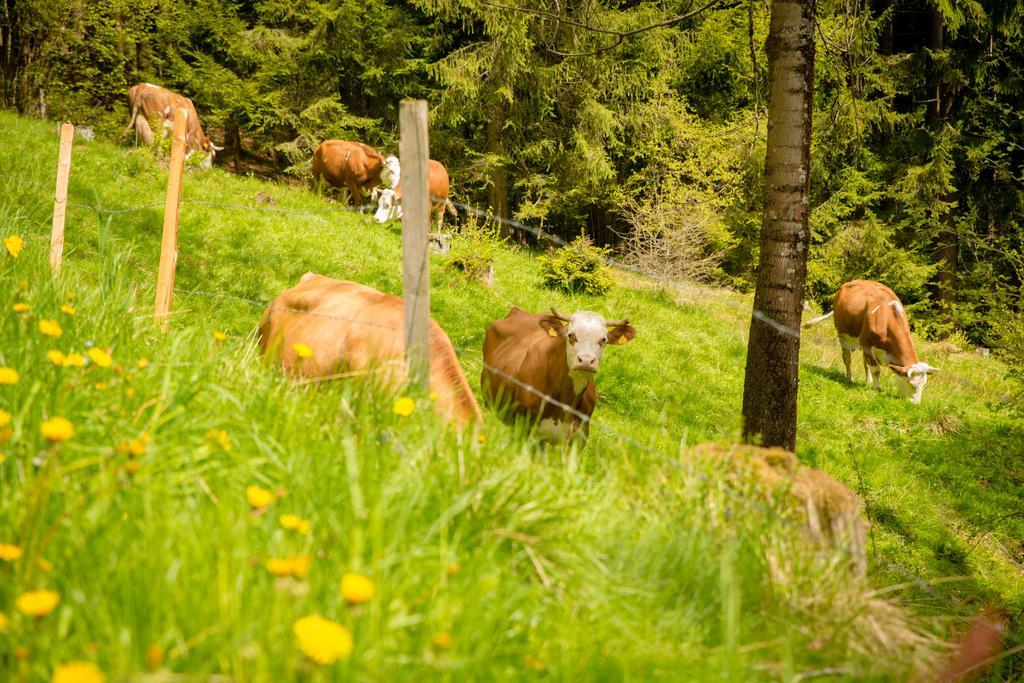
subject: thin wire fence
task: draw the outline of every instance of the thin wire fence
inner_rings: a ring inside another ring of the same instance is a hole
[[[493,373],[537,396],[542,400],[579,419],[581,423],[593,426],[621,442],[650,454],[689,476],[697,476],[750,508],[761,511],[787,526],[797,528],[820,542],[809,529],[780,514],[777,510],[720,481],[714,481],[705,473],[686,467],[678,458],[642,442],[604,423],[592,421],[591,417],[480,359],[467,357],[480,353],[475,349],[457,348],[460,357]],[[286,307],[273,307],[270,302],[228,293],[177,287],[175,293],[212,299],[238,301],[270,312],[279,311],[345,321],[350,324],[379,328],[394,333],[402,332],[392,326],[376,324],[370,321],[329,315]],[[182,199],[180,204],[207,208],[249,211],[277,215],[314,216],[321,217],[349,212],[364,213],[372,208],[338,206],[321,210],[293,209],[188,199]],[[522,222],[497,216],[489,211],[462,202],[452,201],[453,205],[476,217],[502,224],[558,246],[568,244],[562,238]],[[835,349],[835,340],[820,339],[778,322],[766,313],[739,301],[724,299],[725,303],[784,334]],[[694,293],[706,300],[710,291],[695,285],[667,278],[639,267],[609,258],[608,265],[639,275],[681,291]],[[958,607],[938,591],[924,578],[885,558],[880,558],[887,569],[901,576],[927,594],[951,607]],[[110,216],[121,215],[165,207],[162,201],[135,206],[110,209],[102,206],[68,203],[68,207]],[[0,172],[0,177],[52,194],[52,185]],[[982,393],[992,393],[988,389],[968,380],[944,372],[943,377]],[[849,555],[850,549],[830,541],[831,550]],[[1013,401],[1009,396],[997,392],[998,399],[1005,402]]]

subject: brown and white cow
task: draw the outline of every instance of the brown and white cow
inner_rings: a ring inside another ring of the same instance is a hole
[[[308,379],[327,380],[343,375],[370,375],[387,391],[397,391],[407,378],[404,358],[403,303],[401,299],[354,282],[338,280],[313,273],[304,274],[298,284],[275,298],[263,315],[259,329],[259,344],[264,357],[280,363],[285,371]],[[431,319],[429,338],[429,385],[431,393],[436,395],[435,411],[459,425],[482,421],[480,410],[458,362],[454,348],[445,332]],[[309,357],[299,357],[295,344],[304,344],[313,352]]]
[[[439,233],[443,227],[445,209],[450,210],[454,215],[454,208],[449,199],[450,182],[449,175],[443,164],[431,158],[428,162],[428,189],[430,197],[430,210],[433,218],[437,219],[437,229]],[[378,208],[374,216],[377,223],[400,219],[402,215],[401,203],[402,191],[400,170],[397,157],[389,156],[387,160],[391,170],[385,174],[388,179],[393,179],[393,189],[376,190],[374,194],[378,199]]]
[[[907,315],[896,294],[886,286],[874,281],[856,280],[842,285],[833,299],[833,311],[804,323],[805,329],[833,316],[838,335],[848,379],[852,382],[852,351],[862,349],[867,382],[873,382],[875,389],[880,389],[881,366],[886,365],[896,374],[897,386],[901,394],[915,404],[919,403],[929,375],[939,370],[919,360],[911,338]]]
[[[140,139],[147,145],[153,144],[154,134],[150,126],[150,121],[161,121],[161,136],[166,135],[173,127],[174,111],[180,107],[188,112],[186,134],[186,153],[188,157],[197,152],[205,155],[201,164],[202,168],[210,168],[217,151],[222,151],[222,147],[215,146],[205,134],[203,130],[192,100],[159,86],[147,83],[139,83],[128,90],[128,103],[131,114],[128,130],[134,129],[136,134],[136,145]]]
[[[356,206],[362,207],[364,193],[368,193],[382,183],[382,173],[387,173],[391,170],[387,160],[378,152],[366,144],[343,140],[326,140],[319,145],[314,152],[312,162],[313,179],[320,179],[334,187],[348,189]]]
[[[484,361],[481,383],[485,399],[503,411],[503,418],[508,424],[524,418],[537,425],[543,438],[554,440],[567,438],[581,428],[584,435],[589,434],[589,421],[596,404],[595,378],[606,344],[623,344],[634,338],[636,331],[627,320],[608,321],[596,312],[579,311],[570,316],[562,315],[553,308],[550,315],[529,313],[514,306],[505,318],[492,322],[486,330],[483,355]],[[551,397],[571,410],[546,400],[543,396]]]

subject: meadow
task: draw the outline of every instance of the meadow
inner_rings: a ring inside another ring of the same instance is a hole
[[[637,339],[604,355],[592,436],[584,447],[541,448],[531,435],[504,426],[486,409],[484,426],[458,435],[436,421],[426,396],[414,395],[411,415],[396,414],[395,399],[357,381],[299,386],[258,360],[253,333],[264,305],[308,270],[401,294],[401,229],[346,210],[307,190],[214,171],[188,173],[184,182],[176,292],[167,331],[152,321],[166,172],[150,153],[99,141],[75,144],[63,269],[52,279],[47,261],[57,138],[49,124],[0,113],[8,142],[0,151],[0,238],[22,237],[24,248],[0,252],[0,364],[18,375],[0,386],[0,543],[21,550],[0,565],[0,679],[45,682],[67,661],[91,661],[110,681],[693,680],[796,680],[816,676],[901,681],[932,666],[950,636],[985,603],[1017,615],[1024,609],[1022,488],[1024,427],[999,401],[1005,369],[993,358],[945,345],[917,342],[920,357],[943,370],[928,383],[921,405],[901,401],[888,376],[881,392],[846,382],[838,347],[826,324],[806,334],[802,352],[798,458],[839,478],[863,497],[871,523],[868,577],[853,576],[839,551],[810,542],[793,512],[712,460],[691,457],[694,444],[737,440],[750,297],[724,290],[661,284],[617,270],[613,289],[604,297],[570,296],[542,288],[536,251],[510,244],[497,254],[493,288],[468,279],[432,256],[431,312],[455,344],[470,384],[478,391],[483,328],[514,305],[530,310],[593,310],[634,323]],[[333,663],[317,663],[293,629],[307,615],[328,618],[352,634],[352,651]],[[33,590],[53,591],[60,601],[42,616],[25,614],[16,599]],[[345,574],[365,575],[373,588],[358,595],[338,588]],[[1020,675],[1021,662],[1007,656],[994,676]],[[1019,642],[1019,625],[1011,623],[1010,646]]]

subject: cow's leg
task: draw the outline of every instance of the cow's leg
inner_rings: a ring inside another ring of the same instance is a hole
[[[346,184],[347,189],[348,188],[355,206],[358,209],[362,207],[363,199],[360,190],[360,186],[355,182],[353,181]]]
[[[873,361],[870,350],[870,349],[863,346],[861,350],[862,352],[863,360],[866,377],[866,382],[870,384],[873,382],[872,367]]]
[[[437,212],[437,227],[436,232],[441,234],[442,230],[444,221],[444,205],[441,205],[441,210]]]
[[[154,135],[148,120],[145,116],[137,116],[135,120],[136,140],[137,145],[140,138],[146,146],[153,145]]]
[[[858,341],[840,333],[839,338],[848,381],[853,384],[852,371],[852,352],[860,348]]]

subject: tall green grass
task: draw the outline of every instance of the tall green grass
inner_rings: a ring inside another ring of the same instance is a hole
[[[871,579],[852,577],[840,554],[809,542],[793,513],[770,502],[752,481],[738,493],[723,487],[724,469],[687,459],[685,446],[737,435],[749,300],[724,291],[663,289],[625,274],[604,298],[566,297],[541,288],[535,255],[515,248],[498,253],[494,289],[467,280],[432,256],[432,311],[458,348],[470,383],[477,387],[484,326],[514,305],[533,310],[586,308],[634,321],[639,338],[606,354],[598,381],[600,398],[591,439],[584,448],[542,449],[530,435],[504,427],[489,413],[482,429],[458,436],[436,423],[423,396],[407,419],[391,412],[393,399],[357,382],[297,386],[255,359],[253,332],[264,303],[309,270],[400,292],[400,235],[305,191],[215,172],[189,174],[185,181],[174,311],[166,334],[151,321],[165,173],[146,153],[95,143],[75,146],[63,272],[51,279],[46,266],[56,139],[46,125],[0,114],[12,142],[0,151],[0,236],[21,234],[27,246],[17,259],[0,253],[0,364],[20,371],[19,383],[0,387],[0,408],[12,413],[11,434],[0,446],[0,541],[24,548],[22,559],[0,563],[0,609],[11,621],[0,639],[0,679],[48,680],[57,664],[76,659],[94,660],[113,680],[136,680],[154,668],[206,680],[215,673],[246,681],[337,680],[794,680],[803,673],[832,669],[844,676],[898,681],[929,663],[949,612],[969,613],[979,597],[1015,607],[1023,594],[1014,551],[1024,536],[1023,521],[1010,517],[991,530],[984,523],[1014,504],[1021,426],[987,400],[1000,385],[1001,368],[991,360],[924,347],[922,357],[980,388],[933,380],[920,407],[900,401],[891,383],[883,393],[846,385],[832,343],[806,345],[801,386],[800,459],[844,479],[867,499],[874,523]],[[320,668],[301,654],[291,630],[294,620],[313,613],[330,618],[352,630],[356,649],[346,662]],[[44,586],[62,595],[56,611],[37,620],[12,607],[20,593]],[[346,606],[337,584],[347,570],[369,575],[378,591],[366,605]],[[46,351],[82,352],[110,348],[114,366],[55,367]],[[266,558],[311,554],[308,578],[277,579],[264,568]],[[905,570],[931,578],[964,574],[965,580],[878,594]],[[77,433],[62,445],[47,444],[39,424],[55,414],[71,419]],[[244,494],[248,484],[286,492],[266,512],[252,512]],[[285,512],[310,520],[309,536],[280,527]],[[58,319],[64,334],[54,339],[39,332],[39,319]],[[145,434],[149,440],[138,458],[118,446]]]

